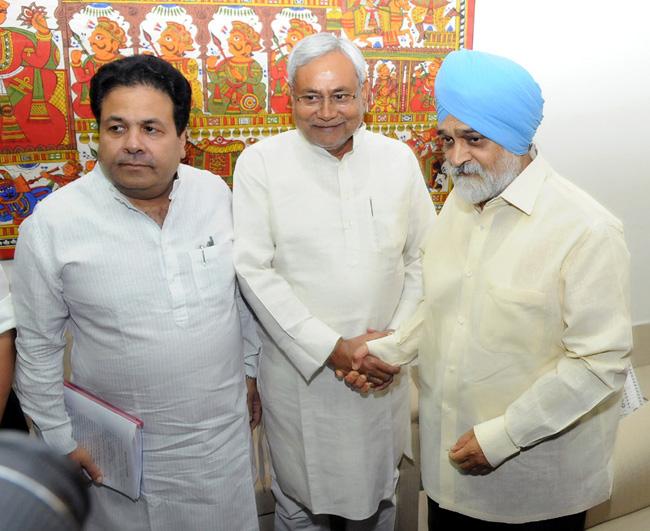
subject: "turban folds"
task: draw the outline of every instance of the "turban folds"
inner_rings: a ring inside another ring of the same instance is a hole
[[[522,155],[528,152],[533,137],[543,117],[543,100],[540,87],[523,67],[506,58],[482,52],[463,49],[450,53],[445,59],[437,75],[435,85],[435,98],[439,124],[450,114],[479,133],[517,155]]]

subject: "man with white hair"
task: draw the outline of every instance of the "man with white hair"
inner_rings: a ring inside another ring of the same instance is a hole
[[[234,175],[235,263],[243,292],[259,319],[263,344],[259,380],[274,476],[273,492],[276,498],[276,529],[327,529],[345,519],[346,529],[393,529],[395,517],[394,499],[398,464],[407,444],[409,429],[409,371],[401,371],[387,389],[370,396],[349,392],[337,381],[335,371],[349,372],[352,352],[368,337],[365,330],[393,328],[414,312],[422,292],[419,246],[435,213],[415,156],[404,143],[367,131],[362,122],[369,91],[363,55],[351,42],[323,33],[306,37],[293,48],[288,63],[293,115],[298,129],[272,137],[246,149],[238,160]],[[376,360],[360,369],[378,391],[390,382],[396,369]]]
[[[440,136],[454,187],[425,243],[423,258],[424,297],[415,315],[389,336],[360,347],[354,357],[358,362],[369,352],[396,365],[412,359],[419,349],[420,379],[420,415],[423,485],[429,497],[429,529],[502,529],[503,523],[517,524],[516,529],[582,530],[587,509],[609,498],[612,482],[611,461],[631,340],[628,287],[629,259],[620,222],[590,197],[556,173],[531,142],[543,115],[542,91],[528,72],[511,60],[480,52],[463,50],[448,54],[439,72],[435,87]]]

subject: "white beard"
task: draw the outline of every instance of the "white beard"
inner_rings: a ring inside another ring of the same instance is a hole
[[[497,161],[495,172],[488,172],[478,163],[467,162],[456,167],[447,161],[448,175],[453,179],[455,191],[463,201],[476,205],[485,203],[501,194],[521,172],[521,159],[504,148]]]

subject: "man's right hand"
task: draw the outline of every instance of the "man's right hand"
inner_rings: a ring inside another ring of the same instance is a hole
[[[103,481],[103,477],[99,469],[94,462],[88,451],[83,446],[79,445],[74,451],[68,454],[68,456],[74,463],[80,467],[80,472],[86,481],[88,482],[88,476],[94,483],[101,484]],[[84,469],[86,471],[87,475],[83,474]]]
[[[365,342],[385,336],[388,333],[373,331],[369,333],[349,339],[339,339],[332,353],[326,362],[335,369],[336,375],[340,378],[346,377],[353,368],[353,362],[355,361],[352,356],[358,348],[365,344]],[[357,386],[364,392],[373,386],[378,390],[385,388],[392,382],[394,375],[400,372],[400,367],[390,365],[377,358],[371,357],[361,361],[355,371],[365,379],[366,386]]]
[[[362,343],[355,351],[352,356],[352,370],[346,375],[344,379],[352,388],[356,388],[363,393],[368,391],[373,387],[364,374],[364,367],[371,363],[377,362],[384,363],[384,362],[371,355],[368,348],[367,343]],[[391,376],[391,380],[373,389],[379,391],[387,387],[392,381]],[[389,367],[394,367],[389,365]]]

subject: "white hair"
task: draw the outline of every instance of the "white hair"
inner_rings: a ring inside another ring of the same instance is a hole
[[[288,77],[291,88],[293,89],[296,72],[298,68],[304,66],[313,60],[335,51],[339,51],[351,60],[357,74],[359,85],[362,85],[366,78],[366,65],[365,60],[359,48],[350,41],[344,38],[338,37],[334,34],[322,32],[307,36],[296,44],[289,55],[287,67],[288,69]]]

